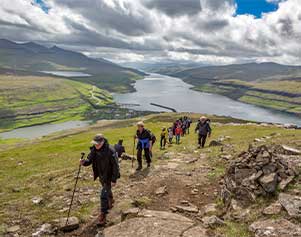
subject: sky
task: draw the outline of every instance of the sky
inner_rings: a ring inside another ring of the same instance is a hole
[[[301,0],[0,0],[0,37],[19,42],[33,41],[48,46],[56,45],[68,49],[84,53],[88,56],[98,58],[104,58],[118,63],[131,62],[145,62],[149,63],[162,62],[196,62],[202,64],[221,65],[225,64],[255,62],[273,62],[292,65],[301,65]]]

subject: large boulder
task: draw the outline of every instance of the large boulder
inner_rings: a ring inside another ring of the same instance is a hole
[[[289,221],[285,219],[280,219],[276,220],[272,219],[267,219],[269,220],[262,220],[257,221],[250,225],[249,230],[255,234],[255,237],[301,237],[301,229],[299,225],[296,225]]]
[[[107,237],[134,237],[144,237],[148,236],[155,237],[176,237],[185,236],[182,234],[194,226],[194,222],[187,218],[178,214],[160,211],[143,210],[138,214],[137,218],[127,219],[119,224],[106,228],[103,232],[102,236]]]
[[[294,196],[289,194],[281,193],[280,193],[278,201],[288,213],[290,217],[300,218],[301,216],[301,197],[299,196]]]

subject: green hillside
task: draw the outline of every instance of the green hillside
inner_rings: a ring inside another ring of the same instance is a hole
[[[74,81],[52,77],[29,76],[0,75],[0,131],[21,127],[52,122],[60,122],[66,120],[76,120],[88,118],[88,112],[92,110],[94,106],[104,106],[113,103],[111,95],[107,92],[91,85]]]
[[[39,73],[42,71],[80,71],[92,75],[91,77],[71,78],[82,82],[88,82],[101,88],[104,88],[113,92],[126,92],[134,90],[132,85],[135,80],[143,78],[145,74],[137,70],[120,66],[104,59],[96,59],[90,58],[80,53],[67,50],[55,46],[48,48],[32,42],[20,44],[10,41],[4,39],[0,39],[0,68],[26,71],[33,73]]]
[[[133,200],[144,208],[169,212],[174,205],[186,200],[201,208],[213,203],[217,205],[218,211],[222,211],[222,205],[217,191],[221,180],[230,162],[220,158],[227,152],[232,158],[248,148],[255,138],[266,137],[266,143],[285,144],[301,149],[301,130],[288,130],[273,126],[262,126],[242,123],[234,125],[228,122],[238,122],[229,118],[209,116],[212,120],[213,133],[211,139],[216,139],[220,137],[229,136],[222,147],[206,147],[202,150],[196,150],[197,135],[193,133],[182,138],[182,144],[168,146],[166,150],[160,150],[159,145],[155,144],[153,152],[153,167],[150,172],[143,171],[141,175],[136,175],[131,167],[131,161],[124,161],[120,163],[122,177],[114,191],[116,201],[114,209],[109,216],[110,225],[120,223],[120,213],[133,206]],[[15,145],[2,147],[1,156],[2,164],[0,168],[0,235],[5,233],[6,228],[18,224],[24,236],[30,236],[40,226],[44,223],[48,223],[57,218],[66,217],[74,183],[74,179],[78,166],[78,159],[82,151],[88,152],[91,138],[97,133],[103,133],[112,145],[123,137],[127,152],[132,153],[133,136],[135,132],[137,119],[118,121],[105,121],[93,126],[77,131],[72,131],[61,133],[40,139],[33,142],[18,143],[19,149],[15,149]],[[73,208],[72,215],[79,217],[82,228],[77,232],[69,234],[72,236],[95,236],[96,227],[95,222],[99,206],[99,181],[93,182],[90,168],[83,168],[81,174]],[[230,237],[253,236],[248,230],[248,225],[255,220],[263,218],[262,209],[274,201],[273,197],[260,199],[250,207],[250,212],[245,219],[227,219],[226,225],[211,229],[212,236]],[[176,118],[184,114],[164,114],[145,117],[146,126],[159,136],[162,126],[168,127]],[[162,197],[154,194],[156,189],[166,184],[169,193]],[[288,189],[301,192],[300,178]],[[41,204],[35,204],[31,201],[35,197],[41,197],[43,201]],[[198,194],[192,194],[191,190],[196,187],[200,190]],[[193,119],[194,123],[200,115],[194,114]],[[186,214],[191,218],[198,219],[196,215]],[[69,236],[59,232],[59,236]],[[172,168],[174,164],[178,164],[177,168]],[[87,233],[81,232],[87,227]]]
[[[288,66],[271,63],[262,63],[260,64],[254,63],[249,64],[202,67],[183,71],[173,74],[173,76],[182,78],[186,82],[194,85],[194,89],[199,91],[219,94],[247,103],[275,110],[294,114],[301,115],[301,110],[300,106],[301,98],[301,67],[295,66]]]

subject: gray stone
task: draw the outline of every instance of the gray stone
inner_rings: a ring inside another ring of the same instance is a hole
[[[286,154],[291,155],[301,155],[301,151],[294,148],[288,147],[290,146],[282,145],[282,149],[284,150]]]
[[[6,230],[7,233],[16,233],[20,230],[20,226],[18,225],[13,225],[15,226],[8,227]]]
[[[209,144],[209,147],[220,146],[224,145],[220,142],[216,140],[212,140]]]
[[[289,216],[297,218],[300,218],[301,216],[301,197],[297,196],[289,195],[291,194],[280,193],[279,198],[278,200],[285,210],[288,212]]]
[[[155,192],[156,195],[161,196],[165,195],[167,192],[167,187],[165,186],[161,186],[163,187],[159,187]]]
[[[58,230],[69,232],[67,231],[72,231],[78,228],[79,228],[79,221],[77,217],[69,217],[68,221],[66,224],[67,218],[61,218],[57,220],[53,221],[57,224],[55,225],[60,229]]]
[[[41,197],[33,197],[32,200],[33,204],[38,205],[43,203],[43,198]]]
[[[205,215],[211,213],[215,213],[217,210],[217,205],[213,203],[214,204],[209,204],[205,206],[204,207],[204,213]]]
[[[156,211],[146,210],[142,210],[139,214],[137,218],[128,219],[121,223],[107,228],[103,232],[103,236],[108,237],[134,237],[148,237],[146,236],[155,237],[179,237],[187,230],[194,225],[193,221],[187,218],[177,214],[173,213]]]
[[[47,235],[55,234],[55,230],[51,224],[46,223],[44,224],[36,230],[37,231],[32,234],[32,237],[41,237]]]
[[[176,208],[179,212],[187,212],[194,213],[198,213],[199,211],[198,207],[195,206],[191,204],[187,206],[183,205],[177,205]]]
[[[267,220],[257,221],[250,225],[249,230],[255,234],[255,237],[301,237],[301,230],[300,226],[294,224],[285,219],[279,219],[277,220],[269,219]]]
[[[208,228],[208,227],[213,228],[224,225],[225,223],[224,221],[217,217],[218,216],[213,215],[213,216],[206,217],[202,218],[202,223],[203,221],[204,226]]]
[[[263,212],[264,215],[276,215],[280,213],[282,209],[282,205],[277,201],[278,202],[273,203],[269,206],[264,209]]]
[[[207,230],[203,227],[199,225],[200,226],[196,226],[189,229],[183,233],[182,237],[209,237],[208,233],[207,235]]]
[[[259,179],[259,181],[263,188],[267,193],[273,193],[275,192],[277,187],[277,183],[278,175],[276,173],[272,173],[268,175],[266,175],[264,176]]]
[[[133,218],[137,217],[140,210],[139,208],[131,208],[125,211],[122,211],[121,216],[121,221],[124,221],[126,219]]]
[[[293,178],[295,177],[291,176],[287,178],[282,180],[281,181],[279,184],[279,189],[282,191],[284,191],[287,186],[295,179]]]

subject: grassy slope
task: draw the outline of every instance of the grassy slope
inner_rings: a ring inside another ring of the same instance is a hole
[[[84,119],[87,112],[92,108],[93,104],[101,105],[105,105],[113,102],[110,94],[105,91],[98,88],[94,88],[94,97],[91,96],[92,86],[88,84],[52,77],[24,76],[16,76],[0,75],[0,109],[1,113],[0,124],[0,130],[10,129],[19,127],[52,122],[60,122],[66,120],[71,120]]]
[[[34,228],[44,222],[67,215],[59,211],[68,204],[56,198],[70,192],[65,190],[72,187],[78,164],[79,154],[83,151],[88,152],[89,141],[94,134],[100,132],[104,133],[111,143],[115,143],[120,138],[124,138],[127,152],[132,152],[132,139],[135,129],[133,125],[136,120],[126,120],[128,121],[110,122],[102,123],[77,133],[72,133],[61,136],[54,136],[37,141],[32,144],[28,143],[18,149],[7,148],[1,152],[0,183],[0,222],[3,230],[5,223],[10,225],[12,220],[17,217],[22,219],[24,229]],[[238,153],[247,148],[249,144],[255,138],[280,132],[280,137],[273,139],[275,143],[287,143],[295,141],[295,146],[301,147],[301,131],[287,130],[274,127],[260,127],[253,125],[242,125],[238,126],[213,124],[213,139],[221,135],[228,135],[232,137],[232,143]],[[225,166],[217,157],[220,152],[220,148],[206,148],[203,152],[208,154],[211,164],[215,169],[209,174],[212,181],[217,181],[224,172]],[[160,116],[151,116],[146,119],[147,125],[158,137],[162,126],[168,126],[178,115],[165,114]],[[233,222],[219,231],[228,237],[249,236],[244,225]],[[168,148],[169,151],[176,151],[192,154],[195,149],[196,134],[192,134],[183,139],[181,145]],[[98,197],[95,202],[91,201],[74,208],[73,215],[80,216],[82,220],[88,219],[91,213],[98,205]],[[88,179],[80,179],[79,187],[98,187],[98,182],[92,182],[90,175],[91,169],[84,169],[82,175]],[[119,183],[120,187],[127,185],[129,181],[129,176],[132,171],[130,167],[130,162],[124,162],[122,166],[122,178]],[[30,199],[35,196],[43,196],[44,204],[40,206],[33,205]],[[164,152],[158,149],[158,143],[154,149],[155,165],[162,162],[156,159]],[[228,122],[232,120],[213,117],[213,121]],[[14,193],[13,189],[21,189]],[[195,114],[194,119],[198,118]]]
[[[277,110],[294,114],[301,115],[301,81],[276,80],[259,82],[246,82],[238,80],[227,80],[220,82],[222,83],[217,82],[213,84],[208,83],[200,86],[195,87],[196,90],[213,93],[221,94],[246,103],[253,104],[263,107]],[[288,94],[296,94],[296,96],[292,96]]]

